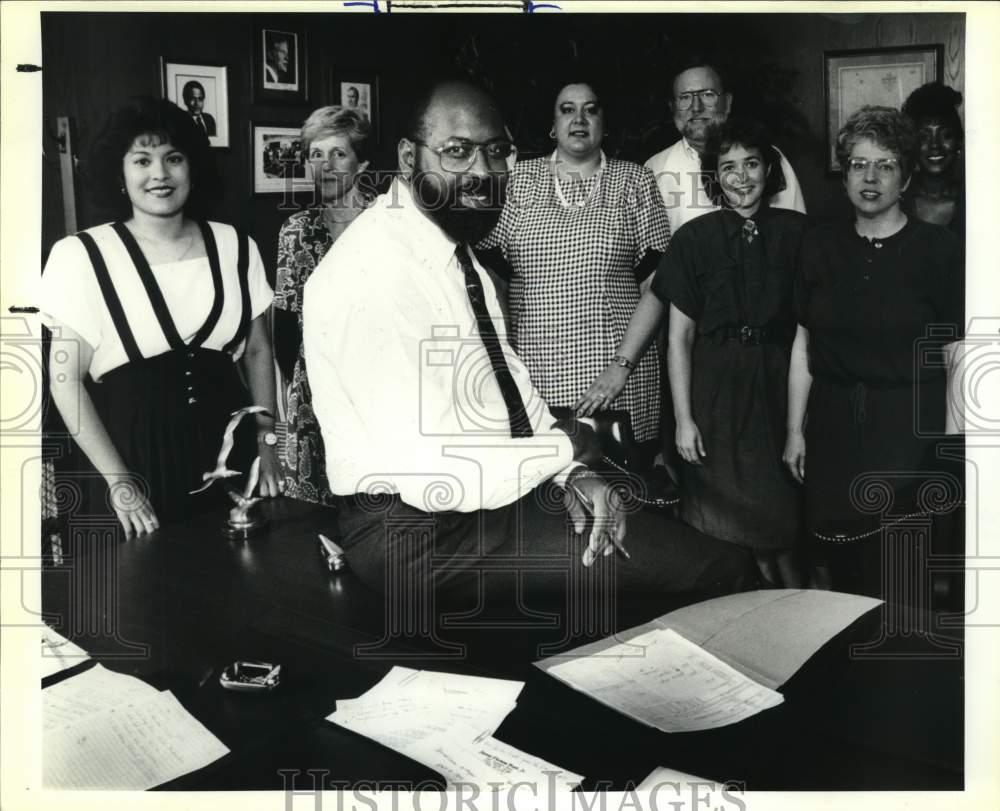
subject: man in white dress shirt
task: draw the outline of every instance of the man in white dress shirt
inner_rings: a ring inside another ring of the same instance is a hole
[[[499,303],[491,279],[468,249],[496,224],[504,199],[512,148],[494,101],[483,91],[462,81],[435,84],[416,106],[406,134],[398,143],[399,178],[339,238],[306,283],[304,302],[305,363],[327,454],[327,472],[333,493],[344,497],[339,517],[340,537],[355,575],[387,595],[476,580],[485,564],[537,578],[541,588],[566,587],[567,576],[585,579],[584,572],[610,572],[629,595],[674,592],[724,593],[752,585],[744,551],[654,513],[629,514],[629,535],[625,538],[625,508],[607,481],[584,464],[600,457],[593,430],[571,418],[555,419],[506,339]]]
[[[718,208],[709,197],[702,181],[701,159],[710,131],[727,120],[733,104],[732,93],[725,90],[719,72],[710,64],[695,60],[677,74],[673,82],[670,104],[675,127],[682,136],[680,140],[650,158],[644,165],[653,171],[666,207],[672,235],[687,221]],[[805,212],[805,202],[794,171],[784,155],[779,151],[786,187],[769,200],[771,206]]]

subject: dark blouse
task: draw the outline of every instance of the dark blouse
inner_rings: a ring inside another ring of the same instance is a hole
[[[743,230],[747,220],[729,208],[711,212],[688,222],[677,231],[660,263],[651,288],[664,304],[673,304],[696,322],[698,334],[708,335],[723,327],[748,324],[752,326],[785,325],[791,335],[794,331],[792,294],[798,248],[810,221],[801,213],[764,206],[752,219],[757,228],[757,235],[747,244]]]
[[[857,235],[853,220],[825,224],[810,231],[803,240],[800,265],[795,286],[795,308],[797,320],[810,331],[809,367],[812,375],[842,380],[894,383],[944,376],[944,364],[932,352],[921,355],[914,351],[921,346],[932,350],[964,336],[964,255],[962,242],[946,228],[910,218],[899,232],[885,239],[871,240]],[[918,373],[916,365],[922,356],[924,360]]]

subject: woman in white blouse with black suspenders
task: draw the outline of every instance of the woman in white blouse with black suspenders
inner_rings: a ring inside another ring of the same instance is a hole
[[[169,101],[141,95],[113,113],[97,139],[86,169],[96,201],[120,212],[120,219],[64,238],[53,247],[42,276],[42,314],[54,336],[49,357],[51,397],[71,434],[96,471],[80,471],[78,515],[117,517],[128,537],[154,531],[162,520],[181,519],[220,504],[221,486],[190,496],[202,483],[202,473],[212,470],[231,411],[256,403],[275,413],[273,360],[266,312],[273,296],[255,243],[228,225],[194,219],[213,188],[209,141],[184,112]],[[258,449],[239,439],[229,467],[244,472],[257,451],[261,457],[260,494],[278,495],[280,478],[271,416],[257,415]],[[237,373],[235,360],[242,360],[249,392]]]

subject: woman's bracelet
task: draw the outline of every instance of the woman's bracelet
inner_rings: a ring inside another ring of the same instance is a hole
[[[630,371],[635,369],[636,363],[621,355],[614,355],[611,360],[613,363]]]

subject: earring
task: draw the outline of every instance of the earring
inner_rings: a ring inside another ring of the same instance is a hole
[[[553,140],[557,139],[556,138],[556,134],[553,126],[550,130],[549,134],[548,134],[550,139]]]
[[[120,192],[121,196],[126,194],[126,190],[124,184],[125,183],[121,183],[120,188]]]

